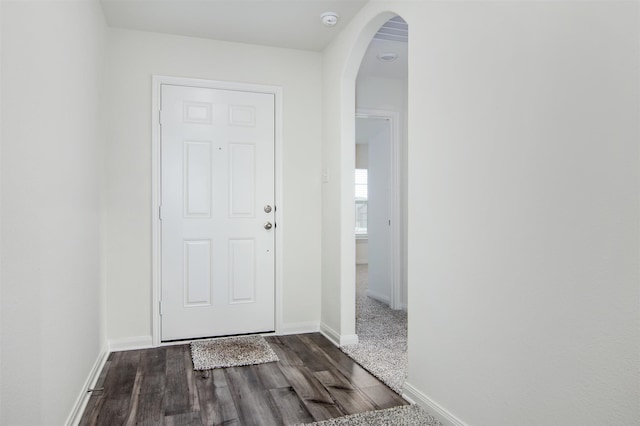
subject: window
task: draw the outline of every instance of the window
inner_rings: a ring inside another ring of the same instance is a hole
[[[368,192],[368,169],[355,169],[355,230],[356,238],[367,238],[367,214]]]

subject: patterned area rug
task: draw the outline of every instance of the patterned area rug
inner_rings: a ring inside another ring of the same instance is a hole
[[[229,367],[251,365],[279,361],[278,357],[263,337],[258,335],[246,336],[222,338],[195,342],[191,343],[191,352],[194,368],[194,370],[205,370]]]
[[[307,424],[302,426],[369,426],[373,425],[380,426],[441,426],[440,422],[416,405],[408,405],[382,410],[366,412]]]
[[[367,281],[368,277],[367,265],[357,265],[356,290],[356,330],[359,340],[359,344],[342,346],[340,349],[397,393],[401,395],[407,375],[407,312],[400,310],[392,310],[386,305],[376,300],[366,296]]]

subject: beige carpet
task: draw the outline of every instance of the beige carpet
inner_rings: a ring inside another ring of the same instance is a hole
[[[439,421],[416,405],[407,405],[383,410],[371,411],[307,424],[302,426],[370,426],[374,425],[379,426],[442,426]]]
[[[356,288],[356,330],[359,340],[359,344],[342,346],[341,350],[396,392],[401,395],[407,373],[407,312],[400,310],[393,310],[383,303],[366,296],[368,274],[367,265],[357,265]]]

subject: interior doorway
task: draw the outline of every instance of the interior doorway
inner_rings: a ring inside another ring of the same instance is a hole
[[[362,230],[356,229],[356,265],[368,264],[368,295],[388,305],[393,309],[406,309],[407,303],[407,197],[407,121],[408,99],[407,87],[408,79],[408,24],[399,16],[394,16],[384,22],[374,35],[364,54],[356,77],[355,122],[355,141],[356,167],[364,164],[369,168],[367,176],[369,205],[367,211],[369,231],[364,236]],[[361,209],[356,200],[356,212]],[[361,176],[363,172],[355,172]]]
[[[343,345],[341,349],[398,393],[402,394],[407,372],[407,257],[407,116],[408,24],[397,15],[385,21],[375,34],[362,58],[355,82],[354,128],[355,132],[353,175],[354,180],[355,240],[355,328],[358,344]]]
[[[395,111],[367,110],[359,109],[356,115],[355,175],[356,245],[356,285],[366,282],[366,295],[383,303],[394,309],[402,309],[401,245],[401,211],[400,198],[401,188],[400,167],[399,112]]]

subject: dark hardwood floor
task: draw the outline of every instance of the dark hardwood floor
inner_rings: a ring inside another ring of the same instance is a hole
[[[316,421],[350,414],[407,404],[404,400],[354,362],[319,333],[265,337],[281,360],[275,363],[194,372],[188,345],[167,346],[158,348],[111,353],[96,386],[104,390],[93,392],[80,423],[86,425],[285,425]]]

